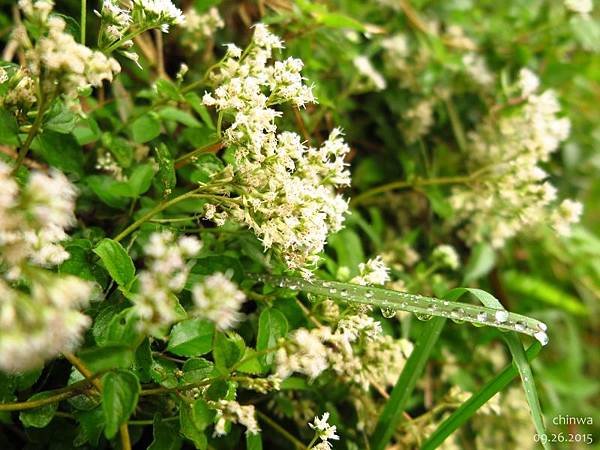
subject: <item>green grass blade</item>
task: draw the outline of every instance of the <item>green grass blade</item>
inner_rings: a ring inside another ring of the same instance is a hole
[[[512,332],[507,334],[504,338],[512,355],[514,363],[518,369],[529,406],[535,428],[538,435],[545,435],[546,433],[540,404],[534,379],[533,374],[521,342],[517,333]],[[479,289],[460,288],[450,291],[450,294],[462,295],[462,293],[469,292],[486,306],[491,308],[504,309],[501,303],[495,297],[488,293]],[[539,331],[545,335],[545,325],[542,325]],[[548,443],[543,443],[545,449],[550,448]]]
[[[330,298],[349,303],[370,305],[385,310],[405,311],[417,314],[421,317],[441,317],[483,326],[488,326],[529,335],[537,339],[544,345],[547,341],[547,337],[544,331],[546,327],[543,323],[535,319],[505,311],[502,305],[496,306],[489,306],[495,298],[484,291],[464,288],[454,289],[456,297],[445,296],[444,300],[400,292],[387,289],[363,286],[347,283],[315,279],[307,280],[302,278],[261,274],[247,274],[258,281],[272,284],[283,288],[287,288]],[[466,292],[471,292],[481,300],[485,298],[488,303],[483,306],[469,304],[453,301]],[[499,309],[502,314],[499,319]]]
[[[371,450],[382,450],[386,448],[398,424],[402,419],[402,415],[407,401],[410,397],[446,321],[446,319],[436,317],[427,323],[403,369],[403,370],[380,416],[374,432],[372,436]]]
[[[542,412],[532,371],[521,342],[516,333],[509,333],[505,338],[510,351],[513,357],[513,362],[517,367],[525,392],[536,431],[539,436],[546,435],[546,431]],[[544,440],[541,441],[545,449],[550,449],[549,443]]]
[[[422,446],[420,450],[433,450],[442,444],[444,440],[463,425],[486,403],[495,395],[507,387],[515,377],[519,376],[519,372],[515,364],[510,364],[501,372],[484,386],[478,393],[474,394],[446,419],[440,425]],[[541,345],[537,342],[529,348],[525,354],[527,361],[531,361],[538,355],[541,349]]]

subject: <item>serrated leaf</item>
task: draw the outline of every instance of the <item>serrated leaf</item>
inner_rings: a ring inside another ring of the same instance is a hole
[[[159,136],[161,132],[161,126],[160,121],[150,114],[146,114],[135,120],[131,125],[131,131],[133,140],[138,143],[145,143]]]
[[[244,353],[240,360],[245,361],[236,366],[236,370],[243,373],[252,374],[261,374],[264,370],[264,365],[259,361],[259,357],[256,356],[256,351],[250,348],[246,348]]]
[[[213,323],[209,321],[198,319],[189,319],[181,322],[174,326],[171,332],[167,349],[170,352],[179,356],[200,356],[211,351],[213,336],[215,331],[215,327]]]
[[[205,401],[199,399],[190,404],[186,403],[182,403],[180,409],[180,425],[181,433],[188,439],[193,442],[196,448],[202,450],[207,448],[207,440],[204,429],[212,423],[214,416],[214,411],[210,410]]]
[[[288,331],[288,325],[287,320],[283,314],[278,310],[274,308],[267,308],[259,315],[258,333],[257,337],[256,350],[260,352],[272,348],[276,346],[279,339],[285,337]],[[272,362],[274,355],[271,353],[258,358],[263,366],[268,367]]]
[[[49,424],[53,418],[58,408],[58,403],[51,403],[34,409],[21,411],[19,415],[19,418],[25,427],[43,428]],[[27,400],[30,401],[39,400],[47,398],[54,394],[51,392],[40,392],[32,396]]]
[[[137,378],[132,372],[126,371],[117,371],[108,373],[103,377],[102,406],[106,424],[104,432],[106,437],[110,439],[114,437],[118,431],[120,426],[127,421],[135,409],[141,388]]]
[[[94,447],[98,446],[99,439],[105,427],[105,419],[102,407],[99,406],[89,411],[78,411],[75,416],[80,425],[80,430],[74,441],[74,446],[80,446],[86,443],[88,443]]]
[[[171,422],[163,421],[161,415],[155,414],[153,422],[153,440],[147,450],[179,450],[182,445],[182,440],[178,435],[178,428],[176,424]]]
[[[129,255],[120,243],[111,239],[106,238],[99,243],[93,251],[100,257],[103,265],[117,284],[127,290],[129,289],[135,277],[135,267]]]
[[[214,344],[213,355],[217,368],[226,371],[235,365],[242,357],[245,352],[245,344],[243,339],[238,335],[230,332],[228,336],[219,332],[215,337]]]
[[[189,358],[184,364],[182,368],[183,374],[183,380],[185,384],[189,384],[198,383],[208,378],[213,374],[214,368],[214,364],[211,362],[203,358]]]

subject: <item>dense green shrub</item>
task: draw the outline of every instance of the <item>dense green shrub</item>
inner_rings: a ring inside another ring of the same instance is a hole
[[[597,223],[600,68],[600,25],[588,0],[514,2],[395,0],[192,0],[123,0],[83,1],[24,0],[1,3],[0,27],[3,49],[0,73],[0,440],[2,448],[297,449],[520,449],[592,444],[598,412],[598,361],[594,333],[600,293],[600,235],[591,225]]]

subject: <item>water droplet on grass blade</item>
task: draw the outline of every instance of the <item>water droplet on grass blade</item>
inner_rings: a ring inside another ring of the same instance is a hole
[[[393,318],[396,314],[396,310],[392,308],[381,308],[381,312],[384,318]]]
[[[502,310],[496,311],[495,318],[496,322],[501,323],[503,323],[507,321],[509,316],[507,311]]]
[[[549,341],[548,335],[545,332],[541,331],[534,334],[535,339],[538,340],[544,347]]]

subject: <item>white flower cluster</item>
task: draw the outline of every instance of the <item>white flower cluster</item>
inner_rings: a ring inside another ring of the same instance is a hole
[[[62,173],[54,170],[48,174],[33,171],[26,185],[20,188],[10,174],[11,168],[0,162],[0,261],[3,271],[0,277],[0,370],[11,372],[25,371],[39,366],[62,351],[73,349],[80,340],[84,330],[90,325],[90,319],[78,310],[88,304],[92,291],[92,284],[73,276],[60,276],[38,268],[56,266],[70,257],[59,242],[67,238],[65,229],[74,224],[75,189]],[[28,292],[10,286],[13,281],[27,279]]]
[[[365,263],[359,263],[359,274],[351,280],[351,283],[358,284],[363,286],[370,285],[383,285],[390,280],[389,273],[389,269],[383,260],[381,256],[377,256],[377,257],[370,259]]]
[[[208,38],[212,37],[216,30],[223,28],[225,24],[219,13],[218,8],[212,7],[204,14],[200,14],[192,7],[185,11],[185,19],[181,25],[182,33],[181,43],[192,51],[197,51],[201,43]]]
[[[64,230],[75,223],[74,211],[76,192],[74,187],[61,172],[52,171],[48,174],[33,172],[25,186],[20,190],[15,180],[10,174],[11,168],[0,161],[0,259],[8,268],[6,276],[10,278],[18,278],[21,274],[21,266],[28,262],[40,266],[47,267],[58,265],[70,256],[59,243],[68,237]]]
[[[133,22],[140,26],[144,26],[147,28],[152,28],[159,27],[164,33],[168,32],[170,25],[178,25],[183,23],[185,19],[182,11],[175,6],[171,0],[133,0],[132,14]]]
[[[329,367],[328,357],[328,349],[324,344],[331,336],[331,329],[328,327],[320,327],[309,330],[301,328],[294,331],[291,335],[289,340],[284,348],[280,348],[275,354],[276,376],[282,379],[288,378],[292,373],[301,373],[307,375],[310,379],[314,379]]]
[[[593,8],[593,4],[592,0],[564,0],[564,4],[567,9],[573,12],[583,15],[588,15],[592,12]]]
[[[359,55],[353,59],[353,63],[359,74],[360,74],[365,78],[369,85],[371,85],[378,91],[384,90],[387,86],[386,80],[373,66],[369,58],[363,55]]]
[[[0,370],[12,373],[21,373],[42,366],[46,360],[50,359],[65,351],[70,351],[78,346],[84,332],[91,323],[91,319],[78,311],[87,305],[92,293],[92,284],[73,276],[59,276],[49,273],[37,273],[28,277],[31,284],[30,292],[26,293],[13,288],[5,281],[0,278]]]
[[[136,62],[139,57],[134,51],[129,50],[133,45],[132,38],[147,30],[157,28],[166,33],[171,25],[180,25],[184,23],[185,18],[182,12],[169,0],[133,0],[124,4],[116,0],[103,0],[101,10],[94,13],[101,18],[98,43],[100,48],[109,52],[117,50],[124,56]]]
[[[260,428],[255,417],[255,407],[252,405],[240,405],[237,401],[224,400],[220,400],[217,402],[211,402],[209,405],[217,411],[214,433],[215,436],[222,436],[226,434],[226,426],[227,422],[237,423],[243,425],[246,429],[246,434],[256,434],[260,432]]]
[[[439,245],[433,250],[432,255],[432,259],[440,265],[440,266],[449,268],[455,270],[459,268],[460,264],[460,260],[458,255],[456,251],[452,246],[448,245]]]
[[[243,315],[239,312],[241,305],[246,301],[246,296],[238,287],[235,283],[231,281],[229,276],[219,272],[208,276],[200,283],[193,286],[192,291],[192,297],[196,308],[192,315],[204,318],[214,322],[219,330],[227,330],[233,328],[241,319]]]
[[[318,377],[321,373],[330,368],[345,382],[352,383],[367,391],[373,382],[381,386],[393,385],[407,358],[412,350],[412,345],[409,341],[402,339],[397,340],[383,334],[380,323],[365,313],[351,314],[340,320],[333,332],[327,325],[309,330],[302,328],[295,330],[286,346],[278,350],[275,357],[276,375],[284,379],[295,373],[305,374],[311,379]]]
[[[317,255],[323,248],[327,235],[341,228],[348,203],[336,191],[337,187],[349,185],[350,177],[343,160],[350,148],[343,142],[341,130],[334,129],[327,140],[319,149],[306,147],[298,134],[286,131],[278,134],[275,120],[283,114],[271,106],[284,103],[300,106],[314,101],[311,88],[305,85],[301,76],[302,62],[293,58],[268,64],[273,50],[283,46],[282,42],[259,23],[255,28],[253,40],[243,55],[239,48],[229,45],[226,59],[221,63],[219,72],[212,77],[219,85],[212,94],[207,92],[203,100],[206,106],[215,106],[222,116],[233,118],[224,133],[226,144],[236,149],[236,164],[226,169],[233,179],[235,190],[226,193],[239,196],[221,207],[233,220],[245,224],[255,232],[266,248],[274,247],[282,254],[289,267],[299,269],[317,261]],[[211,215],[215,214],[216,208],[212,208]]]
[[[77,43],[71,34],[65,31],[66,23],[60,16],[50,15],[54,3],[49,0],[21,0],[19,4],[28,19],[39,23],[43,31],[42,37],[32,47],[28,38],[24,36],[22,44],[26,50],[25,54],[27,67],[30,72],[44,81],[44,91],[72,98],[77,97],[80,90],[92,86],[100,86],[103,80],[112,80],[114,75],[120,72],[120,66],[115,59],[106,56],[101,52],[92,50],[84,45]]]
[[[464,55],[462,59],[463,64],[468,75],[477,83],[484,87],[492,85],[495,81],[494,75],[488,68],[484,58],[476,53],[472,52]]]
[[[144,251],[148,259],[147,269],[140,273],[139,278],[140,287],[138,292],[133,298],[134,306],[142,327],[153,333],[160,332],[161,327],[172,324],[177,318],[177,299],[175,295],[183,289],[187,280],[190,268],[187,259],[194,256],[201,250],[202,243],[193,237],[184,236],[177,239],[174,234],[168,231],[152,233]]]
[[[321,418],[315,417],[313,422],[309,423],[309,427],[313,429],[318,437],[321,441],[321,443],[314,447],[312,447],[312,450],[319,450],[319,448],[328,449],[332,447],[332,444],[328,441],[333,440],[339,440],[339,437],[336,433],[338,428],[334,425],[329,425],[328,421],[330,414],[329,412],[325,412]]]
[[[474,182],[474,186],[457,188],[449,199],[457,214],[455,223],[467,223],[461,233],[467,242],[472,243],[487,240],[495,247],[500,247],[507,240],[526,228],[553,220],[554,227],[563,232],[568,229],[568,225],[578,220],[582,208],[574,202],[567,202],[559,213],[552,212],[551,207],[556,199],[556,189],[546,180],[547,174],[540,167],[569,135],[570,123],[568,119],[559,117],[560,106],[554,92],[548,90],[539,95],[535,93],[539,82],[533,73],[525,69],[520,74],[518,85],[525,103],[513,114],[487,120],[474,132],[470,134],[470,165],[473,171],[480,171],[482,175]]]
[[[0,68],[0,84],[7,84],[3,86],[4,94],[0,96],[0,107],[8,109],[15,109],[27,112],[36,101],[36,83],[24,68],[21,67],[13,73],[9,73],[5,68]]]
[[[408,143],[412,143],[416,141],[427,133],[434,124],[434,112],[435,102],[430,99],[424,98],[418,100],[409,108],[402,113],[403,120],[405,121],[400,123],[400,127]]]

